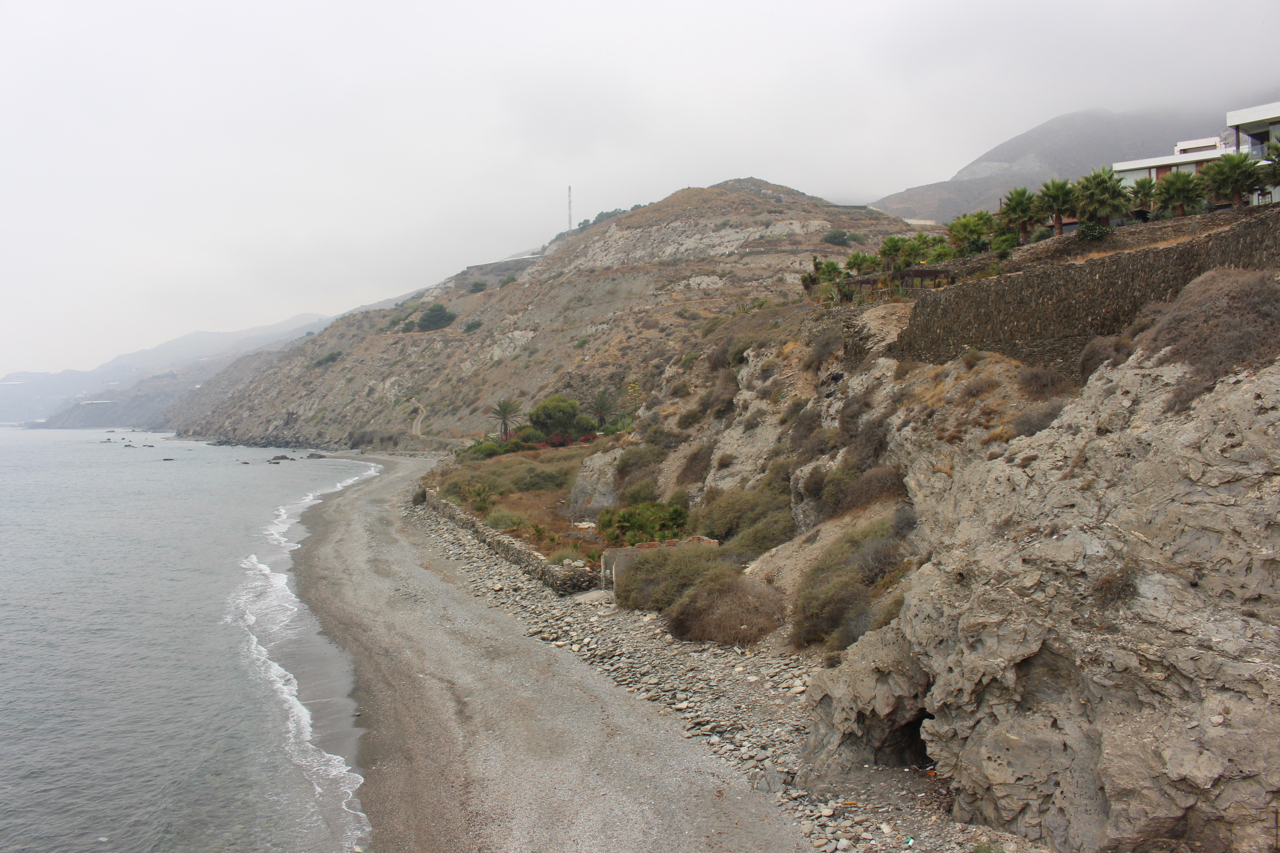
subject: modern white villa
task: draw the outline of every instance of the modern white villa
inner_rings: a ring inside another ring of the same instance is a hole
[[[1221,136],[1178,142],[1172,155],[1113,163],[1113,171],[1128,185],[1140,178],[1149,177],[1158,181],[1172,171],[1199,172],[1204,166],[1225,154],[1241,152],[1249,154],[1256,159],[1265,159],[1269,141],[1280,141],[1280,101],[1269,104],[1231,111],[1226,114],[1226,130]],[[1264,191],[1251,197],[1252,204],[1271,200],[1271,191]]]

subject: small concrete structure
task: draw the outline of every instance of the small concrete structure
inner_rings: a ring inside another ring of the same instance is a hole
[[[653,550],[665,547],[677,547],[687,544],[704,544],[718,547],[719,541],[701,536],[692,536],[685,539],[673,539],[662,542],[647,542],[628,547],[606,549],[603,553],[601,559],[602,570],[600,580],[600,587],[606,589],[614,587],[617,579],[641,555]]]

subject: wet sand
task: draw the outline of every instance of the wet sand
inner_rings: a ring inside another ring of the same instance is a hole
[[[299,593],[329,635],[353,656],[356,676],[354,695],[362,711],[359,759],[367,781],[357,793],[372,823],[374,852],[455,853],[478,851],[538,853],[725,850],[762,853],[808,849],[780,812],[700,746],[681,737],[680,726],[571,655],[526,636],[522,624],[468,594],[458,582],[460,567],[435,553],[421,530],[404,521],[401,510],[428,461],[367,455],[360,458],[385,465],[384,473],[327,498],[302,517],[310,534],[293,556]]]

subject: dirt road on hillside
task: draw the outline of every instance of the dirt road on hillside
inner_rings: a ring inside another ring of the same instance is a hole
[[[374,851],[524,853],[714,851],[774,853],[807,849],[794,826],[737,775],[680,734],[682,727],[564,651],[525,636],[524,626],[455,585],[456,567],[438,556],[423,568],[424,532],[402,522],[401,507],[427,461],[363,456],[386,466],[382,474],[338,493],[307,512],[303,520],[310,533],[294,556],[299,593],[331,636],[353,655],[362,724],[370,729],[361,739],[360,758],[367,780],[358,793],[373,826]]]

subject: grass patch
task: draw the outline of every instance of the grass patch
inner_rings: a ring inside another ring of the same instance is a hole
[[[505,509],[500,507],[496,507],[488,512],[485,517],[484,522],[487,526],[496,530],[508,530],[517,529],[525,526],[527,520],[523,514]]]

